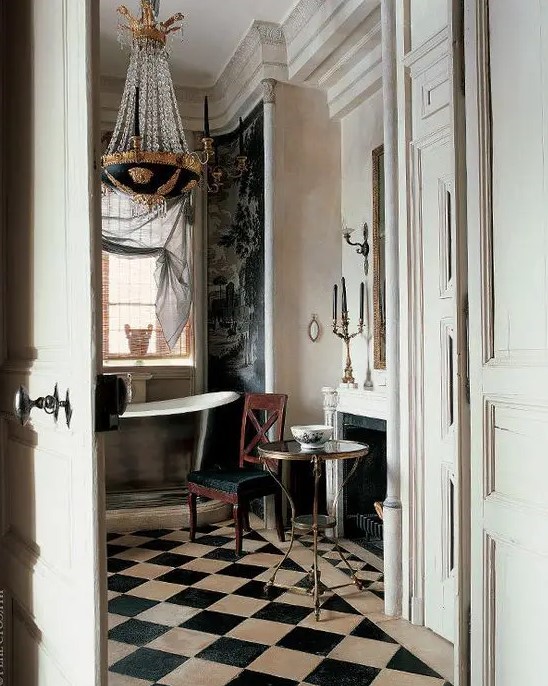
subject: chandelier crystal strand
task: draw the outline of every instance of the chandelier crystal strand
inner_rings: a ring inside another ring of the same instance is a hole
[[[120,28],[122,42],[129,44],[130,54],[126,80],[114,132],[107,151],[102,160],[103,171],[102,180],[105,185],[132,198],[138,212],[144,209],[165,211],[167,199],[179,197],[199,183],[203,164],[207,163],[207,153],[203,159],[189,152],[168,63],[169,56],[166,46],[168,35],[179,29],[183,15],[177,14],[163,22],[158,19],[151,0],[140,0],[141,16],[136,18],[124,5],[117,9],[126,22]],[[140,116],[137,129],[135,119],[136,113]]]

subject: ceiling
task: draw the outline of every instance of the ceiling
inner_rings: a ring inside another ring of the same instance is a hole
[[[180,41],[180,33],[175,34],[170,44],[170,62],[174,83],[179,86],[210,87],[215,83],[254,20],[270,21],[281,23],[296,4],[296,0],[160,0],[160,18],[164,20],[177,12],[182,12],[185,16],[184,42]],[[116,10],[120,4],[125,4],[134,15],[139,14],[140,0],[100,0],[101,16],[101,72],[103,76],[124,77],[127,66],[128,52],[121,49],[117,40],[118,14]]]

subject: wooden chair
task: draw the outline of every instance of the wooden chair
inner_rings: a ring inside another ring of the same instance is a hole
[[[188,501],[190,513],[190,540],[195,541],[197,518],[197,510],[196,505],[197,495],[232,504],[236,535],[236,553],[241,555],[243,530],[249,530],[249,503],[253,499],[274,494],[276,528],[280,541],[285,541],[282,512],[282,491],[269,473],[256,467],[261,462],[256,455],[256,449],[259,444],[269,442],[268,432],[272,429],[274,434],[272,440],[283,440],[287,394],[246,394],[241,429],[239,468],[231,469],[210,469],[191,472],[188,476]],[[279,476],[281,467],[279,462],[274,467]],[[265,418],[262,424],[260,418],[263,413]]]

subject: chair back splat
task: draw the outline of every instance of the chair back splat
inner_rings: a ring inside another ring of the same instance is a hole
[[[256,449],[260,444],[272,441],[279,441],[283,439],[287,398],[285,394],[251,394],[246,394],[244,406],[240,445],[240,467],[244,467],[246,462],[259,463],[260,461],[256,454]]]

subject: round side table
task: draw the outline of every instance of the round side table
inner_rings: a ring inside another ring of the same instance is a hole
[[[284,556],[275,568],[265,587],[266,593],[273,585],[295,593],[310,595],[314,598],[315,619],[319,621],[322,595],[328,590],[332,591],[350,585],[345,583],[334,587],[327,587],[321,580],[321,572],[318,566],[318,540],[320,532],[335,528],[336,520],[334,514],[338,500],[345,486],[355,473],[361,461],[369,453],[369,448],[366,444],[343,440],[330,440],[321,447],[313,450],[303,449],[297,441],[282,441],[262,444],[258,449],[259,456],[264,466],[278,484],[286,496],[290,505],[292,514],[290,544]],[[291,495],[276,474],[272,467],[272,460],[307,461],[311,464],[314,478],[313,514],[296,516],[295,506]],[[311,568],[304,580],[304,585],[288,586],[275,583],[277,573],[289,556],[294,543],[296,529],[302,532],[313,532],[313,559]],[[354,464],[338,490],[332,508],[333,514],[319,513],[319,486],[324,464],[327,460],[339,460],[342,459],[354,459]],[[347,559],[335,537],[334,541],[335,549],[350,572],[352,582],[362,591],[364,586]]]

